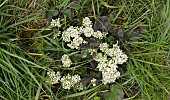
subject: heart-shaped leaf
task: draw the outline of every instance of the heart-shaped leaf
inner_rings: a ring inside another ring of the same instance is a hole
[[[122,89],[117,85],[113,84],[114,85],[110,86],[110,90],[112,91],[106,93],[104,96],[104,100],[123,100],[124,96],[124,93]]]
[[[94,31],[96,31],[100,29],[101,29],[106,32],[110,26],[111,24],[111,22],[108,16],[102,16],[97,20],[95,22],[94,27]]]
[[[97,62],[95,61],[91,61],[90,64],[92,67],[92,68],[96,68],[97,66]]]
[[[93,77],[87,77],[85,78],[84,78],[82,82],[83,82],[84,85],[87,85],[89,82],[90,84],[90,82],[92,78]]]
[[[68,9],[66,9],[62,12],[64,16],[65,15],[70,19],[72,19],[74,15],[74,13],[69,7]]]
[[[118,28],[117,31],[117,35],[122,38],[124,35],[123,29],[122,28]]]
[[[48,21],[49,24],[52,18],[57,16],[59,14],[59,10],[58,10],[54,7],[50,7],[46,12],[46,17]]]

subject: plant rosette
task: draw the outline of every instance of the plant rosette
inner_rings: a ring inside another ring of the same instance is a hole
[[[70,54],[73,52],[68,52],[63,54],[60,60],[61,60],[61,69],[65,69],[61,72],[61,71],[54,72],[56,71],[48,71],[47,74],[49,81],[47,81],[51,84],[60,84],[63,89],[69,90],[73,88],[78,90],[81,91],[86,87],[87,83],[91,83],[91,87],[94,87],[101,83],[105,84],[114,83],[119,76],[120,76],[120,72],[117,70],[119,65],[124,63],[128,60],[128,56],[122,51],[118,45],[118,40],[116,44],[108,45],[111,43],[104,42],[108,34],[109,37],[109,32],[103,32],[98,30],[95,32],[92,26],[92,22],[88,17],[84,17],[82,21],[82,26],[70,26],[63,31],[58,31],[60,32],[55,39],[60,37],[62,40],[60,41],[64,43],[64,47],[68,48],[75,52],[76,51],[80,51],[78,52],[83,54],[76,54],[78,55],[83,55],[79,57],[81,62],[75,62],[71,59],[73,55]],[[52,19],[51,26],[54,27],[62,28],[60,24],[60,18],[56,19]],[[88,73],[81,70],[83,69],[88,70],[89,71],[90,69],[90,75],[83,75]],[[100,72],[101,74],[101,78],[96,75],[93,74],[96,72]],[[72,70],[73,68],[73,72],[69,73],[66,71],[71,69]],[[87,67],[91,64],[92,67]],[[89,78],[88,82],[85,81]],[[86,62],[91,61],[88,63]],[[76,59],[76,57],[73,58]]]

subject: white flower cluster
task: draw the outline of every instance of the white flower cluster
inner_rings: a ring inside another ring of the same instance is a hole
[[[87,17],[85,17],[84,19],[83,17],[82,25],[86,27],[92,27],[92,21],[89,21],[91,20]]]
[[[66,89],[70,89],[72,87],[77,86],[75,88],[79,90],[79,91],[83,90],[83,86],[84,87],[82,83],[80,81],[81,79],[79,75],[70,76],[72,75],[68,74],[67,76],[63,76],[61,79],[61,73],[59,71],[56,73],[53,71],[48,71],[47,74],[50,79],[50,83],[52,84],[56,84],[60,82],[59,81],[61,82],[63,88]],[[48,82],[47,80],[46,82]]]
[[[72,76],[68,74],[67,76],[63,76],[61,79],[62,87],[65,89],[72,89],[70,88],[75,86],[74,85],[78,83],[78,81],[79,83],[81,79],[79,75],[76,75]]]
[[[118,76],[120,76],[120,72],[114,69],[115,68],[110,68],[108,67],[104,70],[106,71],[102,71],[102,77],[103,77],[102,81],[104,84],[116,82],[115,81]]]
[[[54,71],[48,71],[47,74],[49,76],[51,84],[55,84],[60,82],[59,81],[61,77],[61,76],[60,72],[55,73]]]
[[[105,37],[107,36],[105,35],[109,34],[107,32],[103,32],[103,33],[100,31],[96,31],[98,32],[94,32],[93,36],[96,38],[103,39]]]
[[[84,88],[84,86],[82,82],[81,82],[77,84],[76,83],[76,88],[77,90],[82,91]]]
[[[60,37],[61,31],[56,31],[58,32],[55,32],[53,36],[54,36],[53,39],[56,39],[59,35]]]
[[[96,57],[93,59],[96,60],[98,63],[97,67],[102,73],[102,82],[105,84],[115,82],[116,79],[119,75],[120,77],[120,72],[118,71],[117,70],[118,67],[117,64],[122,64],[127,61],[128,58],[126,54],[124,54],[117,44],[113,44],[113,48],[109,48],[109,45],[107,43],[103,43],[99,45],[100,50],[104,53],[104,55],[101,53],[97,53]]]
[[[96,86],[96,79],[94,77],[91,81],[92,85],[95,86]]]
[[[94,31],[92,27],[92,21],[89,21],[91,20],[87,17],[85,17],[84,19],[83,17],[82,26],[80,27],[75,27],[71,26],[64,31],[62,33],[62,40],[68,44],[66,45],[72,49],[79,49],[81,44],[86,43],[88,43],[84,40],[83,39],[81,35],[84,35],[85,37],[89,37],[88,38],[93,36],[94,37],[99,39],[103,39],[108,34],[107,32],[103,32],[99,31],[95,32]],[[52,18],[51,26],[56,26],[60,27],[60,23],[59,18],[55,20],[53,19]]]
[[[89,49],[89,51],[93,57],[95,61],[99,62],[98,63],[97,67],[102,73],[102,82],[105,84],[115,82],[116,78],[120,76],[120,72],[117,70],[118,66],[118,64],[122,64],[128,60],[128,59],[127,55],[123,53],[123,52],[119,47],[117,42],[117,44],[113,44],[113,47],[111,48],[108,47],[110,46],[106,43],[101,43],[103,44],[100,44],[99,48],[101,52],[99,53],[98,54],[96,49]],[[83,39],[83,37],[84,37],[88,38],[93,37],[100,39],[101,39],[105,38],[108,33],[99,31],[95,32],[94,31],[92,27],[92,22],[88,17],[84,17],[86,18],[83,18],[82,25],[81,27],[75,27],[71,26],[62,32],[61,31],[62,37],[62,39],[67,45],[69,47],[72,49],[76,49],[79,50],[81,45],[88,42]],[[50,77],[52,84],[55,84],[59,82],[60,81],[64,89],[69,89],[72,87],[76,86],[78,89],[79,90],[83,90],[83,85],[82,83],[80,84],[81,77],[78,75],[71,76],[69,73],[67,76],[63,76],[62,79],[61,76],[59,72],[55,73],[56,72],[50,72],[46,74]],[[64,54],[61,59],[64,68],[65,67],[70,67],[72,63],[72,62],[67,54]],[[60,23],[59,19],[53,20],[52,18],[51,26],[56,26],[60,27]],[[93,86],[96,86],[96,80],[94,77],[91,81],[91,82]],[[58,34],[57,34],[58,36],[60,35]]]
[[[92,27],[91,28],[91,24],[89,27],[84,27],[83,26],[82,31],[86,37],[91,37],[94,33],[94,31]]]
[[[105,53],[112,58],[113,62],[116,64],[122,64],[127,61],[128,58],[126,54],[124,54],[122,50],[119,48],[118,43],[117,44],[113,44],[113,48],[110,48],[107,50],[103,52]],[[100,49],[100,50],[104,49],[102,47],[102,43]]]
[[[99,39],[103,39],[108,33],[107,32],[103,32],[103,33],[100,31],[94,32],[93,28],[92,27],[92,21],[89,21],[91,20],[87,17],[85,17],[82,22],[83,27],[82,25],[81,29],[82,31],[86,37],[91,37],[92,36]]]
[[[79,47],[83,42],[83,38],[79,36],[80,37],[75,37],[71,43],[70,43],[66,45],[72,49],[79,49]]]
[[[78,28],[79,27],[75,27],[71,26],[70,27],[66,29],[66,30],[62,32],[62,37],[63,41],[68,43],[67,46],[68,46],[72,49],[79,49],[79,47],[84,41],[82,37],[81,36],[80,37],[81,33]]]
[[[57,27],[55,26],[59,27],[61,26],[60,23],[60,18],[56,19],[52,19],[51,24],[52,27]]]
[[[64,67],[70,67],[72,63],[72,62],[67,54],[64,54],[61,59],[63,66]]]
[[[103,44],[99,44],[101,45],[99,46],[101,51],[103,52],[108,51],[109,45],[106,43],[101,43]]]

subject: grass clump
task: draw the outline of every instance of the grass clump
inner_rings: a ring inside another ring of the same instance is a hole
[[[169,78],[170,49],[169,20],[169,0],[155,1],[129,0],[130,1],[120,0],[111,1],[105,0],[81,0],[77,1],[71,0],[65,0],[31,1],[16,1],[6,0],[0,3],[0,63],[1,72],[0,97],[3,99],[20,99],[24,99],[28,100],[35,99],[79,99],[100,99],[113,100],[113,98],[118,99],[144,99],[148,100],[152,99],[157,100],[168,100],[170,83]],[[50,26],[52,19],[57,26],[54,25]],[[114,59],[114,61],[108,65],[105,63]],[[85,17],[87,17],[86,21],[83,22]],[[107,83],[103,82],[103,77]],[[114,64],[114,67],[109,67]],[[115,60],[118,56],[119,59]],[[59,19],[55,22],[54,20]]]

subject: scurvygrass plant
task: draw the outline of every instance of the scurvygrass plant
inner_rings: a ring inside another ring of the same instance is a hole
[[[128,59],[127,55],[122,51],[118,45],[118,41],[117,40],[117,44],[109,43],[109,44],[103,42],[106,37],[109,36],[109,32],[102,32],[98,30],[95,32],[93,28],[93,24],[91,20],[87,17],[84,17],[82,21],[82,26],[70,26],[61,32],[61,34],[54,39],[61,38],[62,40],[58,42],[64,42],[64,46],[69,47],[68,48],[72,49],[72,52],[66,52],[70,54],[63,54],[61,58],[60,57],[61,63],[60,68],[56,68],[59,70],[57,72],[53,71],[50,71],[54,69],[50,69],[47,73],[47,82],[51,84],[55,87],[56,84],[58,86],[56,87],[61,87],[64,89],[72,91],[72,90],[76,90],[76,87],[81,84],[82,89],[78,89],[79,91],[85,89],[85,88],[90,89],[95,87],[102,83],[105,84],[114,83],[119,76],[120,76],[120,72],[117,69],[119,65],[125,63]],[[101,75],[102,76],[97,79],[93,77],[88,83],[84,83],[82,79],[87,78],[81,73],[79,73],[79,70],[84,69],[85,66],[89,66],[87,67],[90,72],[94,72],[94,70],[99,72],[99,70]],[[90,57],[86,60],[91,60],[89,63],[81,65],[82,64],[77,64],[75,65],[71,58],[68,56],[73,52],[77,52],[81,53],[82,51],[83,50],[87,51],[87,56],[85,56],[81,58],[74,58],[77,63],[79,63],[78,59],[82,59],[80,60],[82,61],[88,57]],[[91,42],[89,41],[92,37],[95,41],[100,41],[100,44],[95,47],[90,47],[90,46],[87,48],[83,47],[83,45],[87,45]],[[60,25],[60,18],[56,19],[52,19],[51,26],[54,27],[52,28],[57,27],[57,29],[62,28],[62,25]],[[90,62],[95,62],[97,65],[93,67],[95,68],[89,69],[91,68],[90,66]],[[67,71],[71,69],[74,72],[69,72]],[[80,66],[77,69],[76,66]],[[61,72],[60,69],[64,69]],[[112,46],[108,45],[112,44]],[[92,84],[92,86],[89,85]]]

